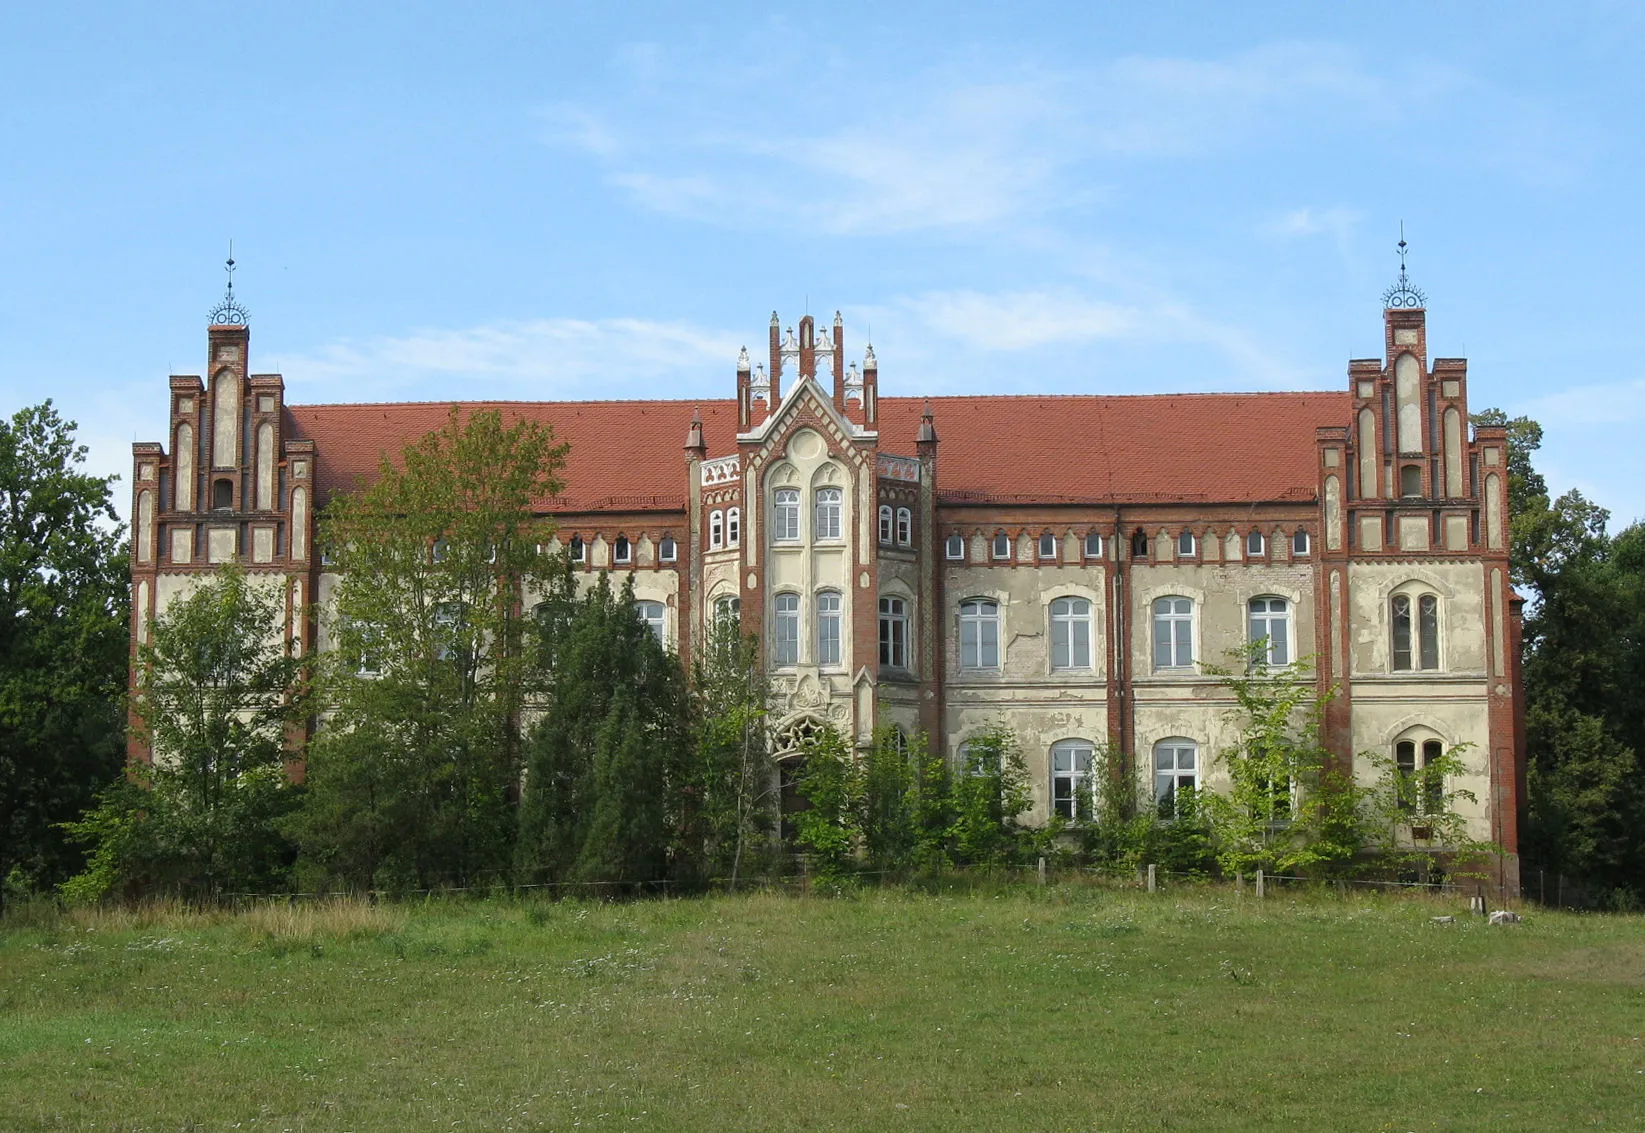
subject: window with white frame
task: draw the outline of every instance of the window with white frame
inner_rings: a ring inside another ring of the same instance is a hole
[[[1043,532],[1038,538],[1038,558],[1045,560],[1055,560],[1058,556],[1057,537],[1052,532]]]
[[[1053,744],[1051,748],[1051,798],[1053,815],[1069,821],[1090,819],[1090,776],[1096,746],[1090,741],[1082,739],[1067,739]]]
[[[345,639],[352,637],[357,649],[358,662],[357,675],[369,678],[381,675],[386,651],[386,643],[380,626],[356,619],[347,619],[342,627]]]
[[[625,536],[620,536],[615,540],[613,561],[618,564],[628,564],[632,558],[632,547],[630,542]]]
[[[713,605],[713,616],[716,623],[722,624],[729,623],[735,625],[740,621],[740,597],[733,595],[722,595],[715,599]]]
[[[1310,540],[1309,533],[1304,529],[1297,529],[1292,535],[1292,555],[1303,556],[1310,554]]]
[[[433,644],[435,659],[443,661],[452,661],[461,659],[464,653],[464,639],[467,622],[467,609],[461,601],[438,602],[433,609]]]
[[[1287,599],[1280,597],[1256,597],[1248,602],[1248,641],[1254,645],[1265,641],[1264,653],[1261,660],[1270,665],[1287,665],[1290,660],[1289,636],[1290,624],[1290,608]]]
[[[664,603],[653,601],[641,601],[636,603],[636,610],[640,618],[659,643],[666,648],[665,627],[666,613]]]
[[[1248,533],[1246,540],[1246,552],[1248,556],[1258,557],[1265,554],[1266,543],[1263,533],[1254,530]]]
[[[1196,540],[1192,532],[1185,530],[1179,533],[1177,540],[1177,556],[1182,557],[1194,557],[1196,550]]]
[[[841,596],[839,592],[825,590],[816,594],[816,663],[820,666],[838,666],[841,662]]]
[[[798,541],[800,537],[800,492],[796,489],[778,489],[774,495],[774,512],[772,530],[772,538],[778,542]]]
[[[1092,627],[1091,604],[1087,599],[1076,597],[1065,597],[1054,600],[1050,606],[1051,644],[1051,668],[1057,671],[1091,669]]]
[[[570,560],[574,563],[582,563],[586,562],[587,552],[586,544],[579,536],[573,536],[570,540],[568,547],[568,553]]]
[[[1187,668],[1193,666],[1193,601],[1187,597],[1170,596],[1156,599],[1153,604],[1153,647],[1154,667],[1158,669]]]
[[[1101,534],[1093,531],[1086,534],[1084,541],[1084,557],[1091,559],[1101,559],[1103,552],[1103,542]]]
[[[896,515],[896,541],[898,546],[907,547],[912,545],[912,514],[910,509],[906,507],[898,507]]]
[[[1392,668],[1397,671],[1439,669],[1439,599],[1436,595],[1415,590],[1396,592],[1390,599],[1390,612],[1392,636]]]
[[[659,546],[659,560],[663,562],[673,562],[677,560],[677,544],[673,536],[664,536],[661,540]]]
[[[992,600],[979,598],[962,601],[959,611],[959,665],[964,670],[996,670],[1000,667],[999,648],[1000,626],[998,604]]]
[[[1396,790],[1399,808],[1408,815],[1435,815],[1444,812],[1444,783],[1441,763],[1444,753],[1444,744],[1436,739],[1426,739],[1419,744],[1415,739],[1402,739],[1395,744],[1395,762],[1397,771]]]
[[[947,537],[945,549],[947,559],[953,561],[964,560],[966,553],[965,541],[964,536],[958,533],[952,533]]]
[[[908,669],[908,624],[907,603],[900,597],[882,597],[879,601],[879,645],[881,666]]]
[[[992,557],[997,560],[1009,559],[1011,554],[1011,540],[1009,535],[1003,532],[998,532],[994,537],[992,547]]]
[[[799,658],[799,644],[800,604],[798,594],[784,593],[776,595],[774,603],[774,630],[772,642],[772,662],[777,667],[791,667],[797,665]]]
[[[816,490],[815,499],[815,518],[814,538],[821,540],[838,540],[841,536],[841,515],[842,489],[835,487],[823,487]]]
[[[890,505],[881,505],[878,510],[878,521],[879,541],[883,544],[889,544],[893,542],[894,534],[894,511]]]
[[[1159,741],[1154,745],[1153,754],[1154,758],[1153,795],[1158,812],[1162,817],[1171,818],[1184,813],[1197,786],[1197,743],[1186,738],[1174,737]]]
[[[740,541],[740,508],[733,507],[726,511],[726,544],[729,548],[738,546]]]
[[[716,509],[710,513],[709,524],[708,546],[710,550],[718,550],[724,546],[724,516],[722,511]]]

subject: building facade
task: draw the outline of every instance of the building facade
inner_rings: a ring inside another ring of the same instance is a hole
[[[773,314],[766,357],[737,359],[734,400],[471,403],[547,423],[570,445],[563,495],[541,505],[557,522],[557,542],[585,572],[631,572],[643,616],[687,660],[715,617],[734,617],[760,638],[773,683],[776,750],[786,754],[824,723],[866,744],[880,725],[921,733],[956,754],[973,731],[1003,718],[1023,741],[1039,818],[1068,809],[1099,745],[1130,755],[1141,786],[1163,799],[1186,784],[1216,790],[1228,780],[1216,757],[1239,733],[1233,697],[1207,665],[1225,665],[1246,642],[1264,640],[1272,662],[1309,658],[1328,703],[1325,742],[1367,779],[1371,752],[1413,771],[1441,752],[1462,758],[1470,831],[1505,848],[1504,880],[1515,884],[1520,775],[1519,600],[1508,582],[1507,440],[1503,429],[1469,427],[1466,361],[1428,356],[1424,307],[1397,288],[1384,312],[1384,356],[1350,361],[1344,391],[1135,396],[881,397],[873,347],[850,361],[842,319],[785,330]],[[289,648],[299,654],[327,647],[326,597],[336,581],[315,546],[315,513],[406,443],[444,424],[450,404],[286,405],[282,377],[249,370],[249,326],[233,317],[208,328],[208,376],[171,378],[168,441],[133,445],[133,649],[153,617],[203,573],[233,561],[284,590]]]

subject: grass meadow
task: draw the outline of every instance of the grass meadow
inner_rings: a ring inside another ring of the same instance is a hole
[[[0,1130],[27,1130],[852,1130],[1401,1130],[1645,1128],[1645,920],[1528,910],[1524,925],[1497,928],[1427,898],[1248,892],[1178,887],[1151,896],[1131,889],[1055,885],[943,894],[890,888],[839,899],[762,894],[616,904],[514,900],[274,905],[226,914],[170,908],[19,914],[0,926]]]

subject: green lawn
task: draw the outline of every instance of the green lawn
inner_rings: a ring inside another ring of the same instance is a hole
[[[0,931],[0,1129],[9,1130],[787,1130],[1395,1130],[1645,1128],[1645,920],[1528,911],[1524,925],[1493,929],[1460,913],[1452,926],[1429,919],[1448,908],[1417,899],[1237,894],[1231,890],[1126,891],[1054,886],[950,897],[889,890],[841,900],[762,895],[616,905],[459,902],[393,907],[277,907],[231,917],[158,912],[8,922]]]

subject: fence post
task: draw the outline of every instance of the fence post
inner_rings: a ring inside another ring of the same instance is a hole
[[[1265,896],[1265,874],[1263,869],[1258,868],[1255,873],[1255,890],[1257,899],[1263,899]]]
[[[1147,865],[1146,878],[1146,891],[1153,894],[1157,889],[1157,865],[1151,863]]]
[[[1245,884],[1245,879],[1242,871],[1236,871],[1234,879],[1237,893],[1243,895]]]
[[[1039,856],[1037,863],[1037,880],[1039,885],[1044,886],[1046,883],[1046,860],[1044,856]]]

